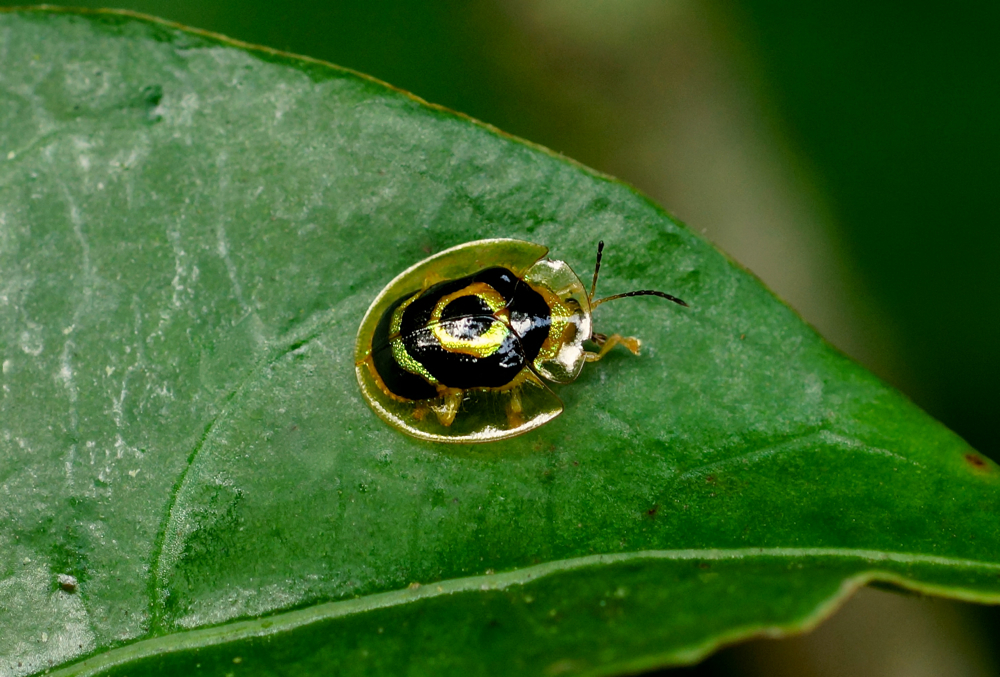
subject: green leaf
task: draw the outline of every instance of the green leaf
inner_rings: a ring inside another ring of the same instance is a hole
[[[857,586],[872,581],[974,601],[1000,601],[999,469],[895,392],[835,351],[752,277],[629,187],[517,139],[348,71],[134,16],[44,11],[0,13],[0,675],[33,674],[54,666],[61,675],[208,674],[609,674],[695,660],[725,641],[811,627]],[[598,238],[606,241],[603,292],[658,287],[688,300],[689,310],[648,298],[616,302],[595,313],[598,331],[634,333],[646,342],[640,358],[619,350],[558,391],[567,408],[557,420],[516,439],[476,447],[437,445],[406,438],[380,421],[360,398],[352,359],[356,329],[369,303],[394,275],[436,250],[490,236],[541,242],[587,277]]]

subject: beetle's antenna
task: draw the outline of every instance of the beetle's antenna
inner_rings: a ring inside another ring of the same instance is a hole
[[[637,296],[655,296],[666,299],[685,307],[689,307],[687,303],[678,298],[660,291],[650,290],[639,290],[615,295],[594,301],[593,298],[596,290],[596,286],[601,265],[604,243],[602,239],[598,245],[597,257],[591,290],[588,298],[591,308],[611,300],[622,298]]]
[[[598,245],[597,257],[590,294],[588,296],[588,301],[592,300],[594,296],[602,259],[602,255],[604,244],[602,239]]]
[[[604,298],[591,302],[591,309],[603,303],[617,299],[638,296],[655,296],[666,299],[685,307],[689,307],[686,302],[674,296],[660,291],[652,290],[639,290],[623,293]]]

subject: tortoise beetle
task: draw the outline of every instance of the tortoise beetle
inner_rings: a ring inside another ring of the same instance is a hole
[[[355,354],[356,374],[365,400],[383,420],[404,433],[429,441],[460,443],[488,442],[516,436],[545,424],[564,410],[561,401],[542,379],[561,384],[575,381],[585,362],[600,360],[614,345],[621,344],[637,355],[641,344],[638,338],[593,333],[591,313],[596,306],[611,300],[634,296],[657,296],[686,307],[686,302],[660,291],[638,290],[593,301],[604,244],[600,241],[590,293],[566,262],[546,258],[547,247],[515,239],[487,239],[451,247],[412,266],[390,282],[374,300],[360,325]],[[584,349],[586,340],[599,346],[596,353]]]

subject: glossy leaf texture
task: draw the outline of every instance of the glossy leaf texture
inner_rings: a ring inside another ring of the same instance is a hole
[[[1000,471],[964,442],[830,346],[750,275],[633,189],[547,151],[343,69],[126,15],[23,11],[0,16],[0,675],[190,674],[501,675],[611,674],[692,661],[724,642],[812,626],[856,586],[876,579],[913,590],[985,602],[1000,601]],[[640,357],[619,350],[558,391],[566,406],[560,418],[525,436],[484,446],[444,446],[412,440],[381,423],[360,397],[352,358],[357,327],[374,296],[399,272],[437,250],[487,237],[515,237],[543,244],[587,278],[599,238],[606,242],[601,293],[656,287],[686,299],[690,309],[649,298],[616,301],[595,311],[596,330],[642,336]]]

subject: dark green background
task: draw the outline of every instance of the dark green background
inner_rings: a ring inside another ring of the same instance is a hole
[[[749,85],[766,97],[775,122],[796,152],[810,161],[860,281],[857,293],[870,294],[897,330],[894,348],[913,380],[898,384],[930,412],[994,460],[1000,460],[1000,443],[993,427],[1000,404],[998,341],[1000,334],[1000,233],[996,193],[1000,182],[1000,42],[996,38],[1000,7],[997,3],[907,4],[848,2],[805,3],[782,0],[717,0],[695,4],[708,20],[726,25],[735,49],[748,58]],[[436,103],[451,107],[602,169],[612,138],[604,137],[585,101],[569,100],[548,83],[516,21],[499,0],[450,1],[378,0],[335,2],[268,3],[258,0],[208,3],[136,0],[112,5],[145,12],[244,40],[328,60],[375,76]],[[635,111],[616,110],[611,113],[626,127]],[[593,67],[567,54],[565,69]],[[722,670],[720,658],[700,671]],[[877,373],[888,373],[883,364],[868,364]],[[77,2],[75,6],[107,6],[98,2]]]
[[[760,52],[782,116],[801,149],[815,159],[836,210],[838,222],[869,287],[903,330],[900,349],[920,381],[921,405],[993,459],[1000,457],[1000,441],[993,426],[1000,403],[998,347],[1000,343],[1000,216],[996,196],[1000,180],[1000,41],[996,40],[1000,6],[995,3],[905,4],[859,2],[804,3],[770,0],[753,0],[726,5],[746,17],[746,35]]]

